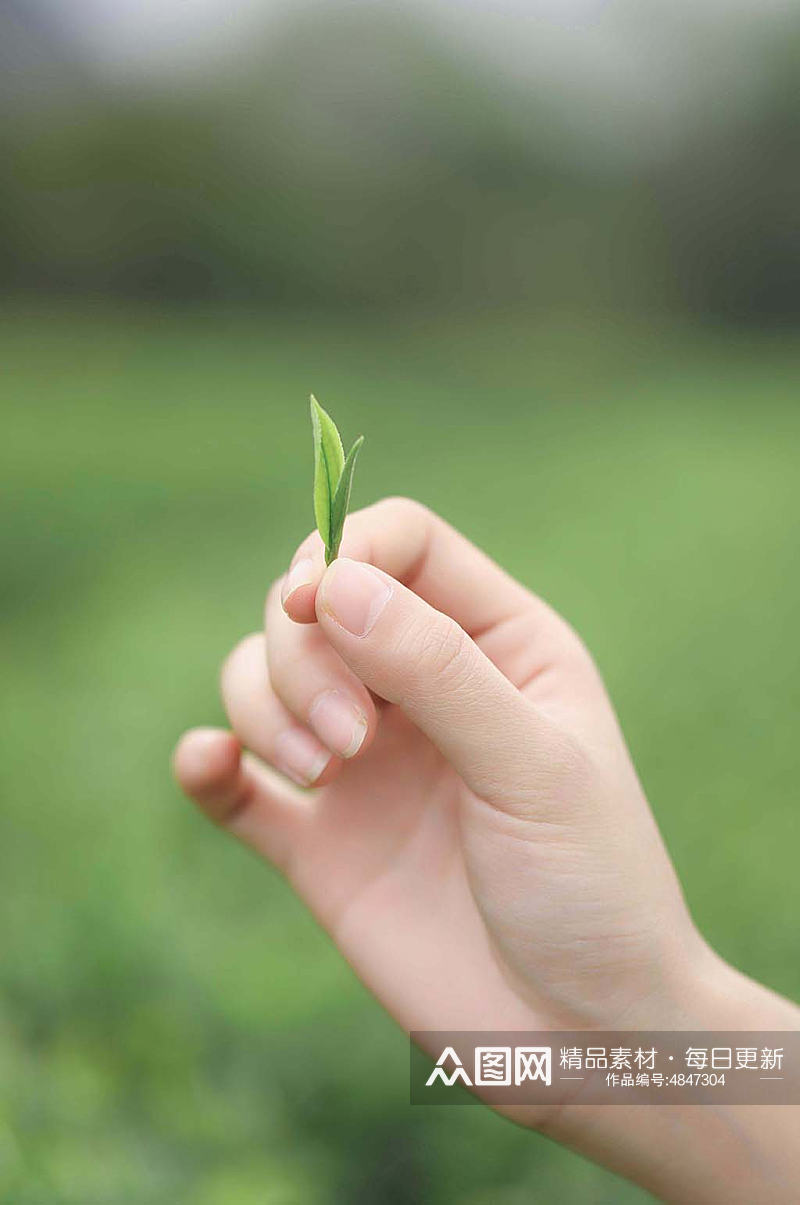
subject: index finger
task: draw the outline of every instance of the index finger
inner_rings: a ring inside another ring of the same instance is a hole
[[[352,514],[346,521],[341,551],[343,556],[372,564],[404,584],[431,605],[451,617],[474,638],[498,624],[538,605],[549,614],[550,609],[444,520],[419,502],[404,498],[388,498]],[[314,532],[299,546],[283,585],[282,604],[287,614],[298,623],[316,622],[315,605],[316,592],[325,570],[324,549],[318,533]]]

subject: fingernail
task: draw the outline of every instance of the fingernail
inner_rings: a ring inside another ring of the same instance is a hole
[[[276,767],[301,786],[310,786],[319,778],[331,759],[331,753],[322,747],[312,734],[300,728],[291,728],[279,735],[275,744],[274,755]]]
[[[316,734],[324,744],[342,758],[351,758],[359,751],[367,732],[368,724],[366,716],[345,694],[336,690],[329,690],[320,695],[315,701],[310,710],[309,721]]]
[[[303,558],[291,566],[284,580],[281,593],[282,606],[294,591],[302,586],[312,584],[314,577],[314,568],[313,561],[309,558]]]
[[[334,562],[323,580],[321,606],[343,628],[354,635],[364,637],[370,632],[392,595],[391,585],[372,568],[358,562],[340,558]]]

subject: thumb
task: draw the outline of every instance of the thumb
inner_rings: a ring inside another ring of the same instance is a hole
[[[540,817],[543,807],[550,811],[574,755],[566,734],[520,693],[453,619],[429,605],[406,587],[372,565],[340,557],[327,569],[316,595],[316,616],[327,639],[360,679],[378,696],[397,705],[433,742],[475,793],[503,811]]]

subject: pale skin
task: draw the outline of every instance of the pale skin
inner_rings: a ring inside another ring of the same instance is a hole
[[[348,518],[340,558],[327,569],[317,533],[302,542],[286,575],[268,591],[264,629],[238,643],[222,669],[222,694],[232,731],[199,728],[184,735],[174,756],[177,779],[206,813],[279,869],[316,916],[361,978],[405,1030],[595,1028],[800,1030],[800,1009],[731,968],[710,949],[694,926],[598,672],[579,638],[562,618],[433,513],[409,499],[387,499]],[[514,1116],[673,1202],[795,1202],[800,1182],[798,1110],[793,1107],[572,1106],[548,1110],[517,1110]]]

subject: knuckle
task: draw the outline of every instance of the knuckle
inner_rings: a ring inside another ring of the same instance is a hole
[[[432,513],[425,505],[412,498],[400,495],[392,495],[384,498],[375,504],[375,509],[386,517],[390,516],[409,524],[418,525],[428,523]]]
[[[553,735],[546,763],[542,768],[541,781],[546,785],[549,796],[573,812],[577,809],[591,809],[596,793],[598,778],[597,768],[590,753],[578,739],[559,727]]]
[[[286,638],[286,634],[268,631],[263,646],[262,661],[266,668],[273,686],[277,690],[291,674],[291,668],[294,657],[296,666],[296,646],[292,640]]]
[[[229,693],[243,666],[253,657],[263,652],[263,635],[259,632],[253,632],[241,639],[230,652],[223,661],[220,672],[220,685],[223,695]]]
[[[453,620],[448,617],[443,616],[440,622],[430,625],[422,635],[419,663],[425,667],[426,676],[434,675],[439,683],[451,687],[467,673],[471,663],[469,638],[462,628]]]
[[[314,553],[322,550],[323,546],[321,538],[317,529],[313,527],[302,541],[297,550],[296,557],[313,555]]]
[[[274,604],[280,602],[281,591],[284,578],[280,577],[272,581],[267,591],[265,602],[265,614],[269,614]]]
[[[315,527],[314,529],[310,530],[297,547],[289,563],[290,568],[299,560],[305,558],[313,558],[322,553],[323,549],[322,541],[318,531]],[[278,586],[282,580],[278,579]]]

